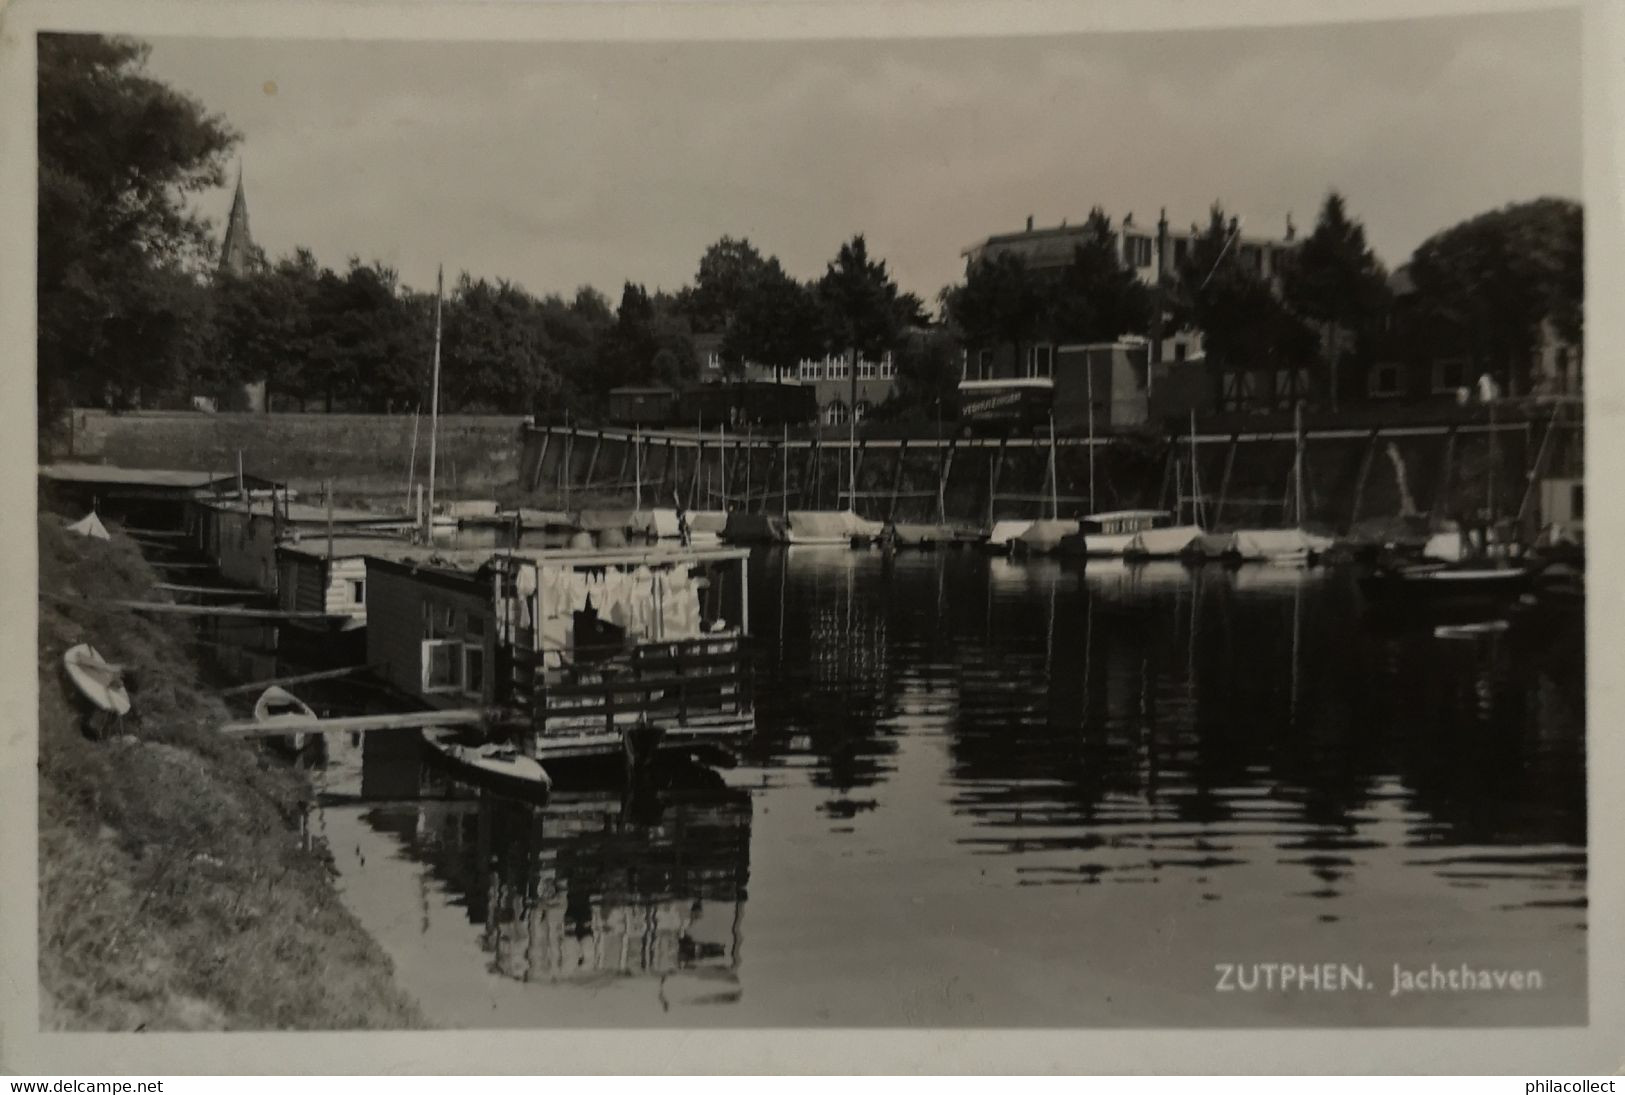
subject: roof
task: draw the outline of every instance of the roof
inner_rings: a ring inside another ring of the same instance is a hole
[[[70,463],[40,465],[38,474],[43,478],[58,482],[164,487],[183,489],[204,489],[217,482],[228,480],[235,481],[235,476],[184,470],[123,468],[110,465]]]
[[[685,562],[710,562],[749,558],[749,549],[742,547],[683,548],[676,546],[635,547],[620,549],[558,549],[522,548],[515,550],[485,548],[475,549],[451,549],[404,543],[396,545],[382,544],[380,550],[365,552],[367,562],[399,567],[420,567],[445,572],[461,571],[470,574],[497,559],[517,559],[539,566],[591,567],[657,565]],[[325,550],[323,541],[313,540],[310,547]]]
[[[411,515],[346,507],[334,507],[330,516],[334,524],[400,525],[411,526],[415,524]],[[293,523],[319,525],[327,523],[329,516],[327,508],[318,504],[291,502],[284,506],[278,502],[278,506],[286,520]],[[199,500],[201,507],[219,512],[235,512],[267,517],[271,516],[270,506],[263,501],[249,507],[233,498],[219,501]]]
[[[354,558],[377,554],[406,556],[420,550],[425,558],[436,550],[423,545],[415,545],[408,541],[379,536],[336,535],[332,541],[332,554],[334,558]],[[328,554],[328,538],[318,533],[296,540],[284,540],[277,545],[278,552],[307,557],[326,558]]]

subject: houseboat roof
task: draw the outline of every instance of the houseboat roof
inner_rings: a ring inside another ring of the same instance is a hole
[[[558,549],[522,548],[512,551],[504,549],[451,549],[402,543],[395,545],[373,540],[373,549],[363,553],[369,563],[401,568],[473,573],[493,561],[511,558],[526,561],[538,566],[558,566],[584,568],[615,566],[654,566],[684,562],[696,563],[746,559],[750,553],[747,547],[635,547],[620,549]],[[314,537],[308,545],[313,553],[325,552],[325,541]]]
[[[177,469],[158,469],[128,468],[111,465],[83,463],[54,463],[39,466],[39,477],[53,482],[111,486],[120,486],[187,491],[205,490],[215,486],[236,486],[237,475]],[[262,477],[244,475],[244,483],[259,488],[281,485]]]
[[[1167,517],[1172,515],[1170,511],[1154,509],[1126,509],[1124,510],[1100,512],[1086,515],[1083,520],[1101,521],[1106,520],[1118,520],[1132,518],[1155,517]]]
[[[337,524],[362,525],[394,525],[413,526],[411,515],[346,507],[333,507],[330,520]],[[327,508],[319,504],[292,502],[285,505],[279,502],[278,507],[286,521],[292,523],[316,525],[326,524],[330,517]],[[250,506],[238,500],[222,500],[198,499],[198,505],[219,512],[241,513],[262,516],[270,516],[270,506],[263,501]]]
[[[425,559],[437,552],[444,552],[445,548],[433,548],[383,536],[361,536],[346,534],[332,537],[332,558],[358,558],[373,555],[403,556],[419,550]],[[284,540],[277,545],[278,552],[314,558],[327,558],[329,540],[318,532],[296,540]]]

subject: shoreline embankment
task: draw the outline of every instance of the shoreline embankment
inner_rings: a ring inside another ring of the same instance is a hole
[[[201,684],[187,624],[143,617],[113,602],[148,598],[157,578],[133,542],[119,533],[107,542],[68,533],[56,514],[39,516],[39,964],[42,1029],[96,1031],[412,1028],[423,1025],[418,1006],[394,983],[392,963],[338,898],[331,856],[303,827],[313,788],[302,773],[248,745],[217,734],[227,709]],[[111,726],[89,713],[63,673],[62,654],[83,641],[124,670],[132,713]]]

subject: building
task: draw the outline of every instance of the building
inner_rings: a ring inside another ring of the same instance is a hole
[[[290,502],[273,496],[256,503],[251,496],[249,501],[193,499],[187,519],[188,545],[215,564],[225,580],[275,596],[280,573],[279,547],[302,540],[325,543],[329,528],[337,535],[406,533],[414,527],[410,517],[358,509],[334,508]]]
[[[1530,360],[1520,370],[1499,368],[1489,346],[1477,345],[1472,333],[1424,314],[1408,265],[1397,268],[1388,280],[1392,302],[1386,326],[1353,370],[1355,390],[1342,393],[1377,400],[1464,402],[1476,394],[1482,375],[1492,374],[1497,394],[1542,399],[1579,399],[1583,394],[1582,346],[1564,339],[1551,319],[1542,320]]]
[[[701,378],[705,383],[744,382],[751,384],[780,384],[812,387],[818,422],[824,425],[846,425],[855,406],[857,421],[892,397],[897,387],[895,357],[889,350],[876,361],[849,353],[803,359],[792,373],[748,362],[732,373],[725,369],[721,349],[722,335],[697,335],[694,340]]]
[[[239,277],[248,271],[253,254],[254,246],[249,225],[242,171],[239,165],[237,182],[220,253],[219,270]]]
[[[1029,347],[1021,367],[1015,367],[1013,354],[978,353],[975,372],[967,371],[959,386],[961,420],[974,425],[1000,424],[1031,428],[1052,421],[1058,431],[1077,433],[1091,428],[1104,432],[1142,427],[1152,418],[1152,394],[1158,374],[1168,367],[1149,362],[1149,346],[1144,339],[1106,343]]]
[[[1159,286],[1164,276],[1178,270],[1205,229],[1194,222],[1188,229],[1171,228],[1164,211],[1155,225],[1140,225],[1129,211],[1111,236],[1120,262],[1148,286]],[[1010,253],[1020,257],[1029,269],[1058,275],[1072,263],[1076,249],[1092,239],[1092,228],[1086,223],[1038,228],[1030,215],[1023,231],[989,236],[962,251],[968,269],[979,261]],[[1289,215],[1284,235],[1280,238],[1240,233],[1233,243],[1242,262],[1271,282],[1278,276],[1283,256],[1297,246],[1296,232]],[[1167,333],[1152,332],[1151,361],[1180,361],[1202,354],[1201,332],[1186,329]]]

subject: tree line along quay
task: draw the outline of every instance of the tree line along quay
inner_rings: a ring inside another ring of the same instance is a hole
[[[1311,230],[1286,227],[1266,238],[1215,203],[1203,222],[1175,228],[1163,214],[1154,226],[1093,208],[1080,223],[997,234],[967,253],[963,279],[925,294],[903,288],[861,233],[839,243],[823,271],[803,279],[751,240],[724,234],[698,257],[693,281],[670,290],[626,282],[615,301],[594,286],[538,295],[515,283],[465,270],[451,278],[443,305],[443,413],[528,413],[543,421],[599,422],[612,414],[612,391],[730,380],[796,380],[807,362],[888,363],[883,399],[859,396],[859,366],[837,364],[843,386],[817,412],[827,425],[852,414],[949,430],[961,413],[961,382],[980,377],[1044,380],[1067,344],[1138,343],[1152,362],[1191,362],[1200,375],[1197,413],[1250,412],[1301,402],[1325,410],[1395,418],[1410,404],[1444,405],[1486,376],[1502,396],[1576,395],[1581,386],[1583,220],[1578,203],[1547,197],[1488,211],[1436,232],[1392,271],[1368,247],[1362,225],[1337,192],[1326,195]],[[240,140],[227,119],[145,73],[146,47],[127,39],[47,35],[40,37],[39,398],[42,421],[57,422],[68,406],[187,407],[201,397],[215,407],[410,413],[427,405],[435,293],[403,284],[391,267],[359,256],[333,269],[302,248],[274,257],[252,244],[242,180],[224,237],[192,204],[193,196],[225,182]]]

